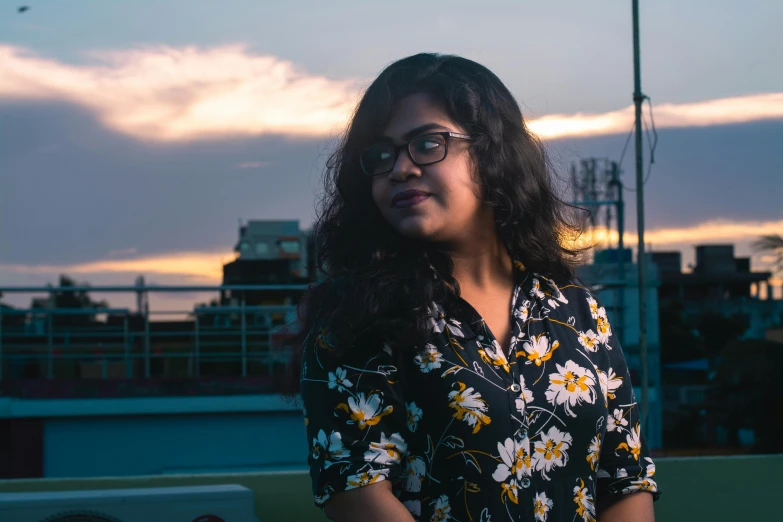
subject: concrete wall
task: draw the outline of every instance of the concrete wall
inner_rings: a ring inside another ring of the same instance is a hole
[[[30,400],[18,399],[0,399],[0,419],[23,420],[33,419],[41,426],[42,436],[36,447],[25,447],[25,459],[42,460],[40,475],[47,478],[149,475],[183,473],[215,473],[302,469],[306,467],[307,446],[302,414],[298,406],[271,395],[218,397],[164,397],[129,399]]]
[[[663,492],[662,497],[655,504],[655,517],[658,522],[687,522],[700,521],[723,522],[780,520],[779,494],[780,470],[783,465],[783,454],[745,457],[660,458],[656,460],[656,477]],[[260,522],[286,520],[305,522],[327,521],[319,510],[313,506],[309,475],[305,472],[282,472],[278,473],[252,473],[155,476],[149,477],[86,479],[48,479],[0,481],[0,492],[66,491],[76,490],[206,485],[213,484],[239,484],[253,490],[256,516]]]

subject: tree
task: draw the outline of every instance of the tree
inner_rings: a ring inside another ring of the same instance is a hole
[[[697,320],[696,327],[700,335],[703,340],[706,353],[710,360],[714,361],[715,359],[729,342],[739,339],[749,328],[749,321],[747,316],[738,314],[726,316],[715,312],[705,312]]]
[[[721,352],[714,379],[713,400],[709,409],[714,421],[728,428],[730,444],[737,445],[739,428],[752,428],[756,439],[752,449],[756,453],[783,453],[783,440],[780,436],[776,420],[783,416],[783,391],[780,386],[779,372],[783,362],[783,350],[780,344],[770,341],[756,339],[733,341],[726,344]]]
[[[48,286],[53,289],[50,292],[50,306],[59,309],[100,309],[109,307],[107,301],[93,301],[86,290],[75,290],[75,288],[88,286],[88,283],[78,283],[70,277],[64,274],[59,277],[59,287]],[[95,322],[95,314],[86,313],[88,314],[62,315],[54,315],[52,319],[55,326],[87,326]]]
[[[757,251],[773,255],[775,259],[773,263],[775,273],[783,273],[783,237],[779,234],[760,236],[753,244],[753,246]]]
[[[660,332],[661,354],[661,363],[666,364],[704,358],[707,354],[702,340],[694,334],[694,329],[683,320],[683,304],[675,300],[660,308]]]

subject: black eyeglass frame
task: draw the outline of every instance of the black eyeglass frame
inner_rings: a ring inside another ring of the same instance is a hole
[[[362,158],[365,151],[378,146],[382,144],[375,144],[362,150],[359,156],[359,159],[362,170],[367,176],[373,177],[386,174],[392,171],[398,159],[400,151],[406,149],[409,157],[414,164],[418,166],[423,166],[435,164],[444,160],[448,155],[449,143],[451,139],[473,140],[474,138],[470,135],[448,131],[441,132],[429,132],[413,137],[406,143],[399,145],[387,144],[394,150],[393,159],[390,169],[386,171],[370,174],[365,167]],[[430,162],[417,162],[413,157],[410,147],[412,142],[430,136],[440,136],[444,138],[445,146],[444,156],[438,160]]]

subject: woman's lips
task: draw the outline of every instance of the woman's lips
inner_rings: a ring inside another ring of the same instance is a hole
[[[429,194],[416,190],[408,190],[394,196],[391,203],[393,207],[409,207],[417,204],[423,201],[429,197]]]

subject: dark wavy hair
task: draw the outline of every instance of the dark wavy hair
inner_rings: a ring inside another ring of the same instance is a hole
[[[480,64],[458,56],[422,53],[393,62],[367,88],[337,149],[328,160],[324,178],[325,188],[314,230],[318,266],[325,276],[323,282],[311,288],[298,306],[299,332],[294,342],[290,381],[296,388],[302,343],[326,326],[342,353],[387,343],[394,349],[422,344],[428,336],[426,308],[436,301],[448,311],[458,300],[459,289],[449,254],[432,245],[399,235],[382,216],[371,196],[371,178],[363,173],[358,159],[361,150],[377,141],[390,120],[396,105],[408,95],[423,93],[441,100],[449,117],[474,137],[469,148],[481,199],[493,208],[497,234],[513,259],[521,261],[528,270],[558,278],[571,278],[581,251],[564,246],[563,238],[580,232],[571,207],[558,197],[553,184],[553,171],[540,141],[528,131],[516,100],[496,75]]]

